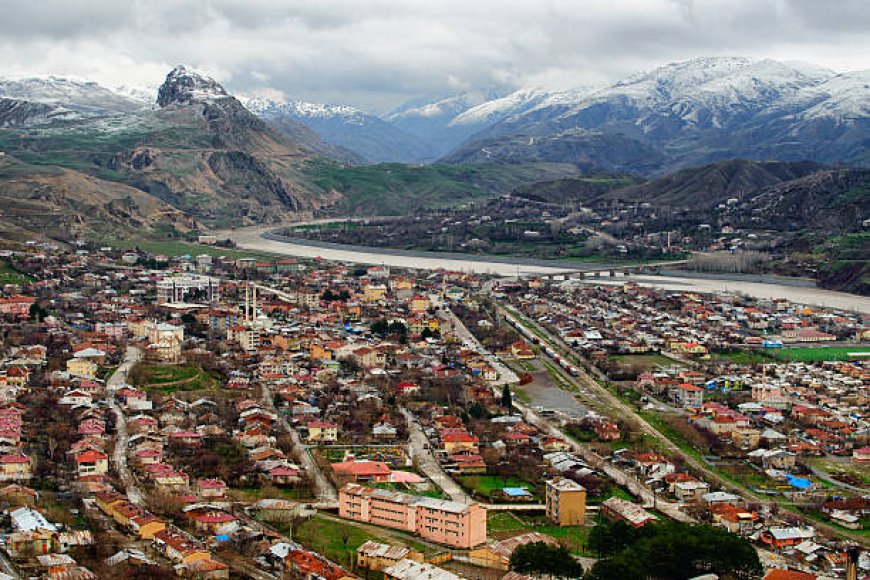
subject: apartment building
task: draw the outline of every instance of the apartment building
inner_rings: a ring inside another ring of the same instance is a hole
[[[546,481],[546,516],[549,521],[562,526],[571,526],[584,525],[586,510],[586,491],[583,486],[569,479],[556,479]]]
[[[481,505],[474,503],[467,505],[449,501],[416,496],[349,483],[339,491],[339,516],[351,519],[415,533],[427,540],[458,548],[469,548],[486,543],[486,511]]]

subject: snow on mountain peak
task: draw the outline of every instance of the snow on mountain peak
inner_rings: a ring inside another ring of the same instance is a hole
[[[286,115],[302,119],[321,119],[340,118],[346,123],[361,125],[365,124],[368,115],[357,108],[345,105],[340,105],[313,103],[300,100],[286,100],[281,93],[277,94],[273,93],[267,95],[261,92],[251,94],[241,98],[244,105],[251,111],[259,115],[267,116]]]
[[[157,100],[158,105],[164,107],[172,103],[188,104],[197,101],[204,101],[229,97],[230,96],[218,82],[205,74],[183,65],[177,65],[168,75],[158,91]]]
[[[142,108],[145,104],[138,100],[122,95],[92,81],[82,79],[52,75],[40,76],[13,75],[0,80],[0,96],[13,99],[65,108],[76,112],[90,114],[101,114],[133,111]]]

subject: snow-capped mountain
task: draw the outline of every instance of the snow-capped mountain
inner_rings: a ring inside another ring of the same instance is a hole
[[[354,153],[362,160],[370,162],[419,162],[432,160],[438,156],[423,141],[375,116],[349,106],[283,100],[279,98],[253,96],[242,99],[247,108],[263,118],[277,123],[285,119],[290,119],[307,127],[315,132],[326,142]]]
[[[196,101],[213,101],[230,97],[225,88],[212,78],[200,72],[182,65],[177,65],[168,75],[158,91],[157,98],[157,105],[165,107],[173,103],[186,104]]]
[[[459,116],[473,108],[506,97],[506,91],[494,89],[480,91],[471,91],[453,95],[438,95],[419,98],[404,104],[386,115],[383,119],[424,141],[441,156],[487,125],[474,122],[453,123]]]
[[[449,121],[447,127],[472,127],[480,129],[501,121],[510,116],[521,114],[536,107],[547,100],[556,96],[541,89],[529,89],[514,92],[506,96],[491,100],[472,107],[462,112]]]
[[[532,97],[525,91],[476,107],[479,111],[496,110],[495,122],[478,133],[447,157],[454,162],[493,160],[532,160],[595,163],[609,170],[655,173],[730,157],[769,159],[866,162],[867,116],[869,95],[866,72],[838,74],[816,66],[745,58],[724,57],[699,59],[667,65],[649,72],[636,74],[605,88]],[[634,156],[625,156],[626,147],[657,152],[658,161],[642,168],[625,166]],[[474,108],[462,115],[475,115]]]
[[[94,82],[77,80],[53,76],[13,79],[0,79],[0,97],[61,108],[66,111],[86,115],[101,115],[117,113],[128,113],[147,107],[148,103],[121,95]]]

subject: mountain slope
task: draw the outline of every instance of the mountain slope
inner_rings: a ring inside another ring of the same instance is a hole
[[[98,231],[116,237],[135,234],[142,235],[151,232],[184,232],[197,228],[196,222],[182,212],[146,193],[126,185],[104,181],[91,175],[64,168],[26,164],[9,155],[0,157],[0,237],[22,241],[31,237],[49,237],[62,240],[71,240],[84,233]]]
[[[866,71],[839,75],[817,67],[743,58],[709,58],[671,64],[648,73],[638,74],[603,89],[551,95],[531,106],[503,112],[501,120],[478,133],[444,159],[455,164],[485,159],[538,160],[568,162],[597,161],[602,169],[659,176],[677,169],[735,157],[790,160],[812,159],[824,163],[844,162],[858,164],[868,162],[868,112],[870,101]],[[622,150],[627,144],[639,151],[648,149],[660,151],[660,157],[640,166]],[[618,137],[611,145],[605,139]]]
[[[142,109],[126,113],[84,118],[32,127],[24,134],[14,130],[0,131],[0,146],[26,163],[61,166],[90,174],[101,179],[128,184],[154,196],[198,219],[215,224],[277,221],[290,215],[311,210],[333,200],[321,192],[304,189],[298,185],[299,166],[310,154],[247,110],[214,80],[182,67],[178,67],[169,73],[158,95],[159,109]]]
[[[300,102],[282,102],[269,99],[252,98],[245,101],[246,107],[268,121],[280,125],[291,121],[302,125],[313,131],[326,142],[355,154],[359,159],[374,162],[392,161],[413,163],[432,160],[438,156],[422,140],[378,118],[351,107],[326,105]]]
[[[149,103],[126,97],[90,81],[80,81],[52,76],[47,77],[33,77],[16,80],[0,79],[0,97],[59,107],[85,115],[101,115],[115,113],[128,113],[149,107]]]
[[[365,163],[365,158],[354,152],[337,145],[328,142],[314,130],[302,123],[296,121],[290,117],[281,115],[282,116],[261,116],[267,123],[293,142],[297,143],[303,148],[317,155],[339,162],[353,164]]]
[[[825,166],[812,162],[759,162],[743,159],[734,159],[707,165],[702,167],[682,170],[663,177],[639,182],[627,176],[621,178],[612,175],[586,176],[526,186],[515,191],[515,196],[552,203],[576,203],[589,206],[617,201],[628,203],[642,203],[701,211],[708,210],[732,198],[742,202],[765,188],[799,179],[827,170]]]

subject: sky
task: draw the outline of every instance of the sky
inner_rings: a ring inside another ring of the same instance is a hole
[[[863,0],[181,0],[0,0],[0,77],[51,74],[93,80],[109,87],[157,88],[171,67],[181,63],[208,72],[234,93],[261,93],[319,102],[354,105],[376,113],[384,113],[403,102],[426,95],[532,87],[557,90],[603,84],[675,61],[711,56],[742,56],[814,63],[838,71],[870,69],[870,2]]]

